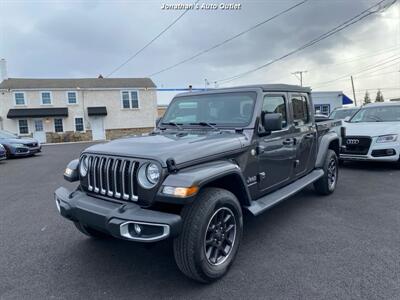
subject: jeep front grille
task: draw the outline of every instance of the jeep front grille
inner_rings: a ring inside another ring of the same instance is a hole
[[[138,201],[136,174],[139,163],[131,159],[111,157],[96,155],[92,155],[88,155],[88,176],[87,180],[88,184],[88,191],[105,196],[118,199]]]

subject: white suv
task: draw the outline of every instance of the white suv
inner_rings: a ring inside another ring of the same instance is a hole
[[[399,162],[400,144],[400,103],[387,102],[368,104],[364,106],[348,121],[344,123],[346,130],[346,135],[342,143],[340,159],[345,160],[357,160],[382,161]]]

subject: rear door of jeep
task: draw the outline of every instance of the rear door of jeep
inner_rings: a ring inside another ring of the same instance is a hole
[[[307,93],[290,93],[290,108],[293,119],[293,123],[292,127],[295,137],[296,157],[294,161],[294,179],[298,178],[305,175],[313,169],[316,155],[317,153],[317,128],[313,116],[311,99]]]

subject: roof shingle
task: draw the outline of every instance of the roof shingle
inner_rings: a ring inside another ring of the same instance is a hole
[[[150,78],[90,78],[68,79],[39,79],[17,78],[9,78],[0,83],[0,89],[73,89],[80,88],[84,89],[91,88],[140,88],[155,88],[156,86]]]

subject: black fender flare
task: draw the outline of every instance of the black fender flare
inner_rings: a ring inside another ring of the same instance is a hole
[[[316,160],[315,167],[316,168],[322,168],[329,148],[333,150],[339,155],[339,148],[340,146],[339,137],[336,132],[329,132],[324,135],[321,138],[319,142],[319,147]]]
[[[251,197],[241,170],[237,164],[228,160],[220,160],[197,165],[183,169],[176,173],[170,174],[166,177],[162,185],[164,186],[185,187],[197,186],[201,189],[207,186],[213,186],[213,183],[217,184],[221,184],[222,180],[227,179],[232,185],[227,185],[226,189],[234,193],[243,206],[249,206],[251,202]]]

